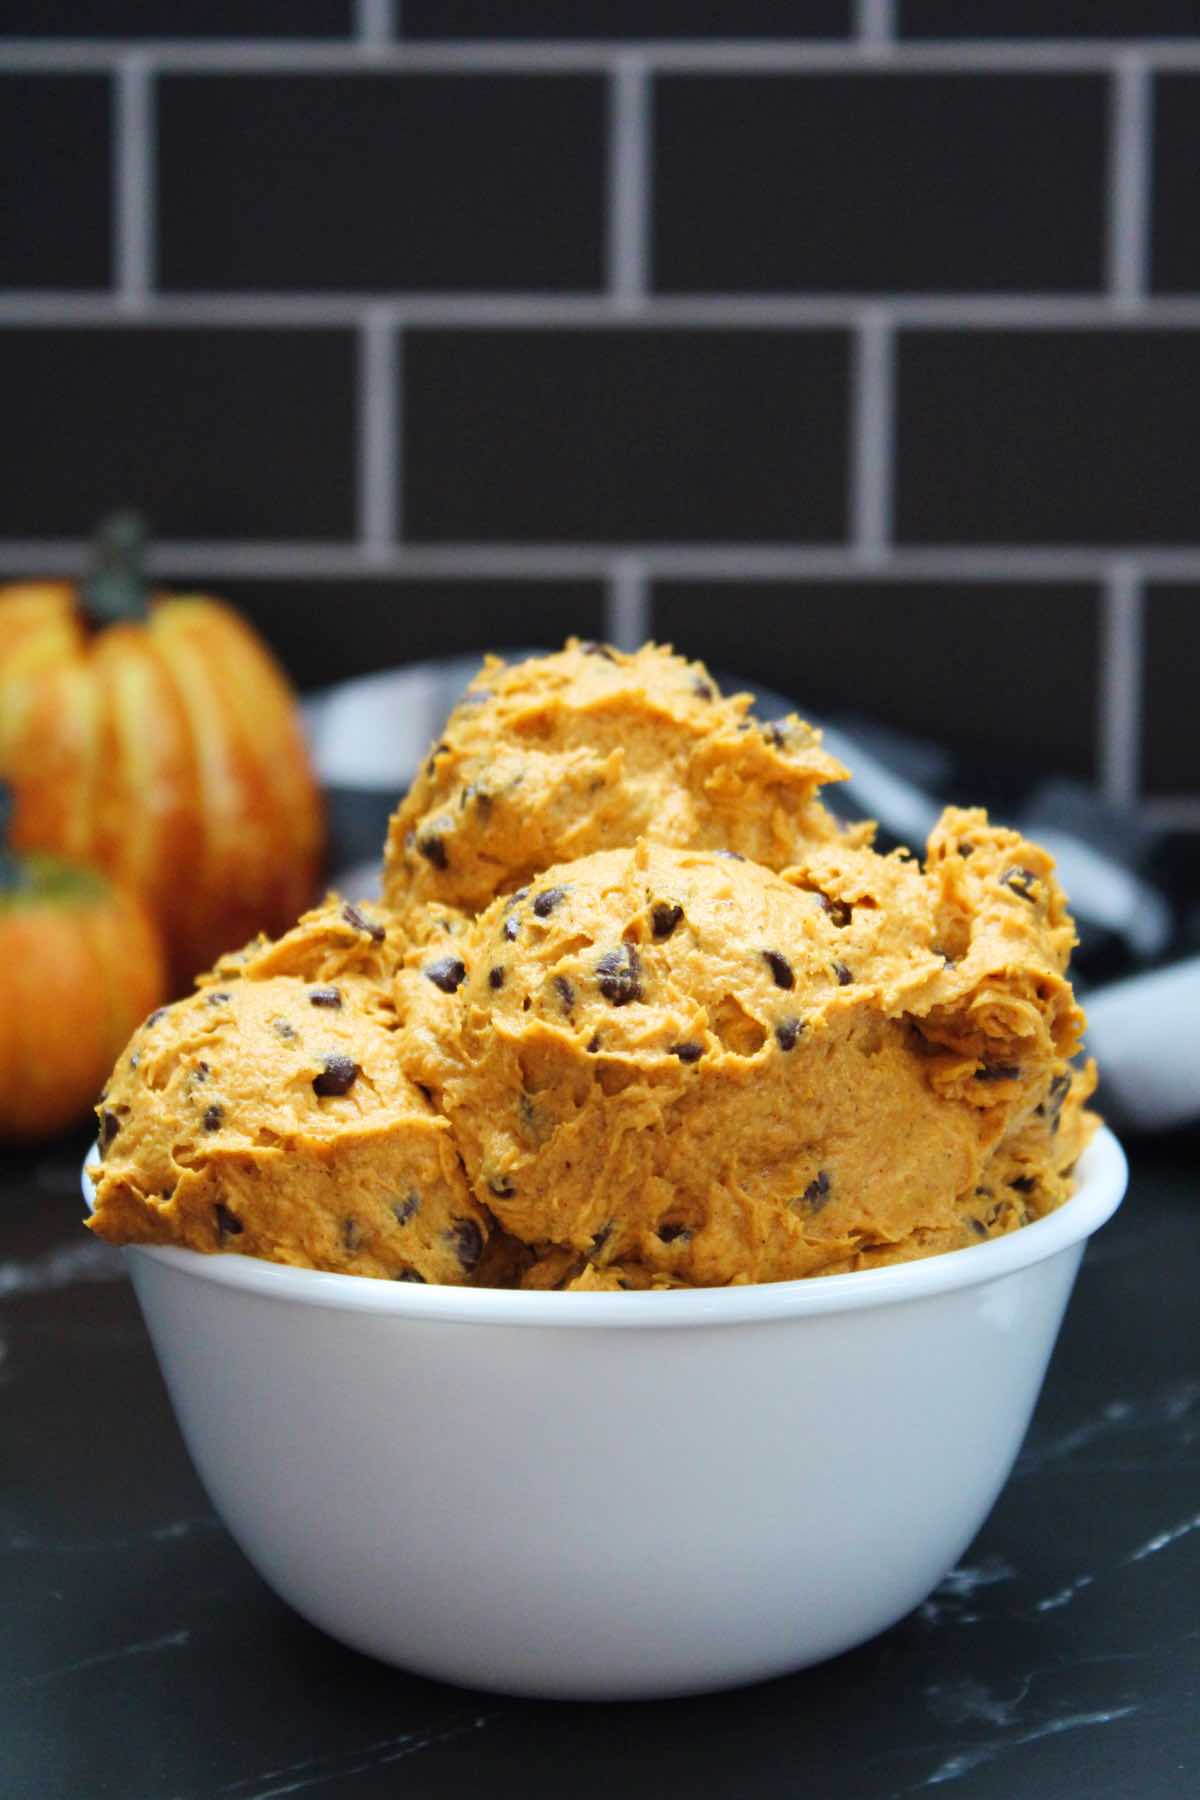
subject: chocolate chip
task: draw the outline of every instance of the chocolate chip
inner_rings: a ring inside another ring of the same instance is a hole
[[[1021,1176],[1013,1179],[1010,1183],[1011,1188],[1023,1194],[1033,1193],[1037,1186],[1037,1181],[1035,1177],[1029,1176]]]
[[[154,1026],[166,1015],[167,1007],[159,1007],[153,1011],[148,1016],[144,1022],[143,1029],[148,1029]]]
[[[693,1235],[692,1228],[683,1222],[664,1221],[657,1226],[657,1235],[663,1243],[671,1243],[677,1241],[689,1241]]]
[[[117,1115],[109,1110],[105,1110],[101,1113],[100,1124],[100,1144],[102,1152],[109,1147],[120,1129],[120,1121]]]
[[[671,1045],[669,1053],[675,1056],[684,1064],[694,1064],[703,1056],[703,1046],[699,1043],[692,1041],[685,1041]]]
[[[386,930],[383,925],[367,919],[357,907],[350,903],[345,903],[342,908],[341,917],[352,927],[369,935],[374,942],[383,942],[386,936]]]
[[[481,1258],[484,1246],[483,1234],[478,1223],[472,1219],[460,1219],[453,1222],[450,1236],[454,1244],[456,1253],[464,1271],[471,1271],[476,1267]]]
[[[788,742],[788,732],[785,724],[779,721],[775,721],[766,725],[763,729],[763,735],[770,744],[777,748],[785,748]]]
[[[831,1185],[831,1179],[828,1173],[822,1169],[804,1191],[803,1200],[815,1211],[819,1211],[827,1201]]]
[[[436,760],[438,756],[449,751],[450,747],[447,743],[443,741],[434,746],[425,765],[426,774],[431,777],[435,771]]]
[[[342,996],[338,987],[334,986],[313,987],[309,992],[310,1004],[316,1007],[340,1009],[342,1005]]]
[[[466,977],[466,967],[461,959],[451,956],[444,956],[425,966],[422,972],[434,985],[447,994],[454,993]]]
[[[974,846],[968,842],[960,842],[957,847],[957,853],[964,859],[969,857],[973,854]]]
[[[734,860],[740,862],[745,862],[746,858],[741,853],[728,849],[717,849],[712,853],[718,856],[730,860]]]
[[[975,1217],[971,1217],[968,1222],[977,1236],[985,1239],[988,1235],[988,1227],[983,1221]]]
[[[230,1000],[230,994],[226,991],[210,991],[207,997],[208,1004],[215,1005],[226,1003]]]
[[[193,1073],[193,1077],[196,1082],[202,1082],[206,1081],[210,1073],[210,1069],[208,1063],[203,1060],[199,1060],[195,1066]]]
[[[448,859],[443,840],[436,833],[423,837],[419,837],[416,846],[419,853],[433,866],[442,872],[448,868]]]
[[[843,928],[850,924],[852,916],[852,909],[845,902],[834,899],[823,893],[818,893],[818,899],[821,906],[836,927]]]
[[[533,899],[532,910],[538,918],[545,919],[550,915],[566,896],[567,890],[562,887],[552,887],[541,892]]]
[[[212,1104],[206,1110],[203,1116],[203,1126],[206,1131],[212,1132],[221,1128],[224,1116],[222,1107],[218,1104]]]
[[[592,1255],[597,1254],[604,1246],[611,1236],[614,1222],[610,1219],[597,1231],[593,1238],[590,1251]]]
[[[512,913],[505,920],[502,927],[502,937],[509,942],[515,941],[518,935],[520,927],[520,921],[516,914]]]
[[[1029,902],[1035,904],[1037,899],[1034,886],[1038,879],[1035,873],[1027,868],[1012,867],[1001,878],[1001,885],[1008,887],[1010,891]]]
[[[653,936],[657,940],[664,940],[670,937],[684,916],[682,905],[672,902],[656,902],[652,908],[651,919]]]
[[[357,1220],[348,1217],[342,1220],[341,1236],[343,1246],[347,1252],[354,1253],[360,1248],[363,1241],[363,1232]]]
[[[244,1232],[244,1224],[222,1202],[216,1202],[214,1209],[219,1240],[224,1240],[229,1237],[240,1235]]]
[[[794,989],[795,981],[793,969],[785,957],[775,950],[765,950],[761,953],[771,971],[775,985],[782,989],[789,990]]]
[[[487,1184],[489,1190],[496,1198],[509,1198],[514,1196],[517,1190],[515,1186],[505,1174],[489,1177]]]
[[[793,1016],[780,1020],[775,1027],[775,1035],[780,1049],[787,1053],[793,1050],[804,1028],[803,1021]]]
[[[498,965],[493,967],[489,970],[488,981],[491,989],[498,990],[504,986],[506,975],[504,967]]]
[[[402,1199],[397,1199],[392,1202],[392,1210],[397,1224],[405,1226],[416,1214],[420,1208],[420,1197],[415,1191],[411,1191]]]
[[[601,1042],[598,1034],[594,1034],[586,1047],[587,1053],[594,1054],[600,1050],[601,1046]]]
[[[633,945],[623,944],[618,948],[605,953],[596,964],[598,986],[603,996],[615,1006],[622,1006],[642,998],[641,971],[640,957]]]
[[[974,1080],[981,1082],[995,1082],[1005,1080],[1015,1080],[1020,1078],[1021,1071],[1019,1065],[1007,1064],[985,1065],[974,1072]]]
[[[461,790],[459,804],[461,810],[466,810],[469,805],[474,803],[479,813],[485,817],[491,810],[493,803],[493,795],[476,784],[472,783],[467,785]]]
[[[504,905],[506,912],[527,898],[531,889],[526,885],[516,890],[506,898]]]
[[[837,960],[830,965],[840,987],[851,984],[854,978],[852,972],[844,962]]]
[[[426,1285],[424,1277],[414,1269],[405,1269],[395,1274],[392,1279],[396,1281]]]
[[[129,1067],[131,1071],[136,1070],[140,1064],[141,1056],[140,1051],[134,1050],[129,1057]]]
[[[360,1072],[360,1065],[352,1058],[340,1052],[324,1056],[322,1072],[313,1078],[312,1085],[313,1091],[320,1097],[333,1097],[342,1096],[349,1092]]]
[[[569,1012],[575,1003],[575,990],[567,977],[562,974],[555,976],[553,984],[565,1011]]]
[[[711,701],[716,698],[716,689],[711,683],[702,677],[698,676],[692,680],[692,692],[702,700]]]
[[[607,645],[590,640],[581,641],[579,648],[584,655],[599,657],[614,664],[617,660],[612,651]]]
[[[277,1018],[272,1021],[273,1028],[277,1036],[284,1041],[290,1041],[295,1039],[297,1034],[294,1028],[286,1019]]]

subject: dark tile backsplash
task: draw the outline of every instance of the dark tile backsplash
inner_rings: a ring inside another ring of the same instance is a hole
[[[290,672],[302,688],[314,688],[426,657],[485,654],[528,645],[553,645],[569,634],[600,639],[604,631],[605,589],[603,581],[382,579],[227,580],[220,584],[221,594],[236,603],[271,641],[287,643]],[[192,585],[179,578],[169,584],[179,592]]]
[[[882,717],[916,735],[950,741],[981,760],[1002,759],[1015,776],[1039,766],[1090,776],[1096,774],[1092,743],[1099,658],[1099,602],[1095,589],[1067,586],[1021,587],[999,584],[939,586],[905,583],[728,583],[663,582],[654,589],[654,632],[733,674],[794,696],[802,712]]]
[[[0,37],[92,39],[219,39],[290,38],[313,39],[347,37],[353,28],[354,0],[6,0],[0,22]]]
[[[1148,598],[1145,653],[1147,682],[1155,703],[1148,709],[1144,745],[1144,777],[1149,791],[1172,794],[1193,794],[1200,790],[1200,727],[1197,723],[1196,688],[1200,662],[1197,652],[1200,641],[1200,584],[1153,587]]]
[[[81,74],[0,74],[0,165],[3,169],[4,198],[0,204],[0,289],[104,289],[111,281],[112,196],[110,136],[111,86],[103,75]]]
[[[527,331],[443,332],[414,330],[407,339],[404,460],[407,533],[416,541],[573,542],[828,540],[844,535],[847,342],[842,334],[812,331]]]
[[[1097,290],[1103,270],[1105,86],[1099,75],[867,75],[667,76],[655,90],[655,286],[664,291],[913,292],[947,290],[1008,292]]]
[[[630,643],[652,631],[818,710],[856,710],[954,744],[1004,780],[1038,767],[1094,779],[1117,801],[1147,796],[1162,821],[1200,829],[1200,764],[1190,687],[1200,655],[1200,517],[1194,473],[1200,375],[1200,0],[809,0],[578,0],[175,0],[10,0],[0,20],[0,377],[9,450],[0,491],[0,579],[75,568],[98,515],[134,503],[154,520],[167,577],[243,604],[305,687],[416,658],[560,639],[572,630]]]
[[[973,544],[1200,544],[1200,516],[1192,457],[1200,389],[1200,331],[1082,332],[1048,331],[971,332],[906,332],[900,341],[897,392],[897,530],[901,542]]]
[[[159,85],[159,200],[160,279],[167,290],[595,290],[604,280],[605,88],[599,76],[257,75],[169,76]]]
[[[3,516],[26,538],[85,535],[99,514],[134,501],[147,513],[159,536],[180,539],[343,539],[354,531],[353,467],[354,343],[349,333],[325,332],[118,328],[99,330],[13,330],[0,332],[0,391],[6,395],[6,435],[21,451],[5,461]]]
[[[402,30],[406,39],[592,40],[799,39],[845,36],[850,29],[851,0],[704,0],[514,0],[501,6],[493,0],[404,0]]]

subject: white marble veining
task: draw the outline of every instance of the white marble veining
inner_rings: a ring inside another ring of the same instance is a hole
[[[950,1783],[1010,1752],[1062,1733],[1111,1723],[1134,1714],[1139,1710],[1135,1704],[1130,1704],[1116,1708],[1069,1714],[1052,1719],[1013,1736],[999,1737],[975,1744],[956,1752],[944,1760],[920,1783],[917,1791]]]
[[[363,1773],[389,1766],[434,1746],[485,1728],[500,1714],[490,1712],[457,1719],[437,1729],[395,1735],[348,1751],[324,1755],[238,1779],[219,1788],[216,1794],[242,1800],[273,1800],[335,1782],[343,1782]]]
[[[186,1628],[159,1636],[99,1652],[53,1669],[23,1676],[22,1683],[28,1687],[34,1687],[128,1658],[158,1653],[167,1649],[183,1648],[190,1642],[191,1634]]]
[[[0,1540],[0,1552],[16,1553],[25,1552],[73,1555],[82,1554],[108,1555],[140,1549],[155,1543],[172,1543],[199,1533],[224,1529],[219,1520],[210,1514],[176,1520],[138,1532],[90,1537],[67,1537],[26,1531],[11,1531]]]
[[[1200,1512],[1183,1522],[1158,1532],[1135,1549],[1128,1559],[1130,1563],[1138,1563],[1153,1555],[1157,1554],[1200,1528]]]
[[[60,1246],[28,1260],[11,1259],[0,1262],[0,1299],[66,1287],[79,1282],[101,1282],[128,1279],[125,1263],[119,1252],[96,1238],[81,1233],[80,1241]]]

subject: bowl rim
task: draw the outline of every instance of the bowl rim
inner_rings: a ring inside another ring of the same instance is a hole
[[[229,1252],[210,1254],[174,1247],[126,1246],[124,1254],[198,1280],[276,1301],[345,1312],[386,1315],[420,1321],[502,1326],[629,1329],[707,1327],[818,1317],[913,1301],[1002,1279],[1077,1245],[1107,1222],[1122,1200],[1128,1181],[1128,1163],[1119,1141],[1103,1125],[1080,1158],[1077,1191],[1053,1213],[1002,1237],[908,1263],[827,1276],[718,1288],[592,1293],[474,1288],[394,1282],[282,1265]],[[82,1177],[83,1196],[91,1211],[94,1190],[87,1171],[95,1152],[85,1159]]]

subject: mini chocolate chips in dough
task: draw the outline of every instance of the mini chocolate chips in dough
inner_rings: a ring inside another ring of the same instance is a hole
[[[338,1005],[329,1004],[330,988],[290,974],[232,980],[226,989],[207,987],[155,1015],[138,1031],[109,1083],[102,1109],[114,1125],[104,1131],[91,1229],[114,1243],[176,1244],[203,1251],[230,1250],[282,1263],[417,1282],[463,1283],[472,1279],[487,1242],[491,1222],[468,1191],[448,1125],[400,1070],[382,988],[376,1006],[363,1005],[364,977],[340,971]]]

